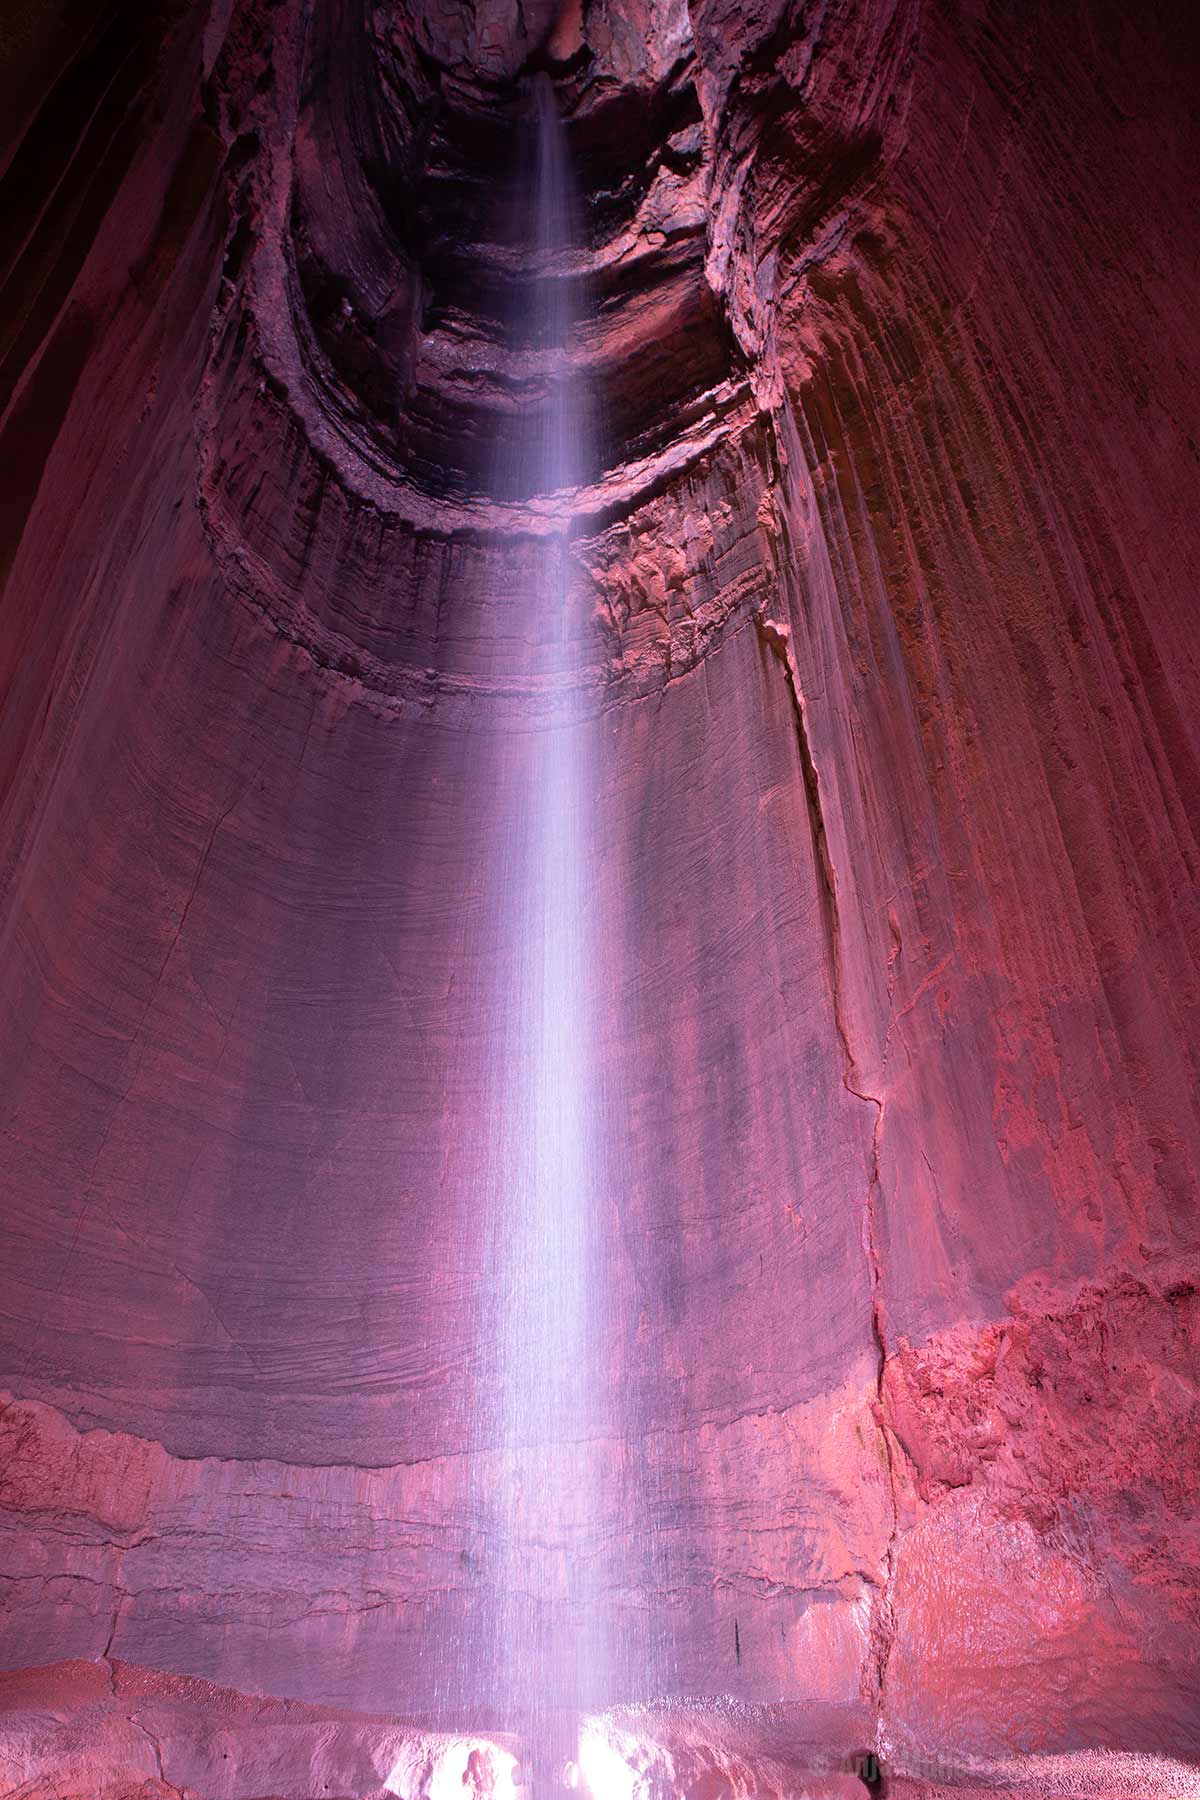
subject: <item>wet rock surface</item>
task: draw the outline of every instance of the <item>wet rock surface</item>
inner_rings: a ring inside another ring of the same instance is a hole
[[[891,1793],[1186,1793],[1197,1745],[1197,1211],[1195,35],[1181,8],[877,3],[411,7],[232,5],[24,12],[7,69],[0,441],[5,632],[0,640],[0,1171],[4,1211],[0,1606],[10,1706],[62,1732],[18,1792],[71,1794],[105,1770],[136,1794],[365,1793],[411,1725],[348,1725],[341,1714],[465,1716],[497,1701],[472,1654],[496,1579],[487,1441],[465,1454],[464,1420],[487,1410],[485,1167],[489,1074],[502,1050],[507,844],[534,734],[560,704],[559,641],[518,642],[505,601],[549,553],[547,498],[494,478],[563,370],[505,323],[529,268],[517,222],[527,147],[520,69],[553,69],[586,206],[579,249],[536,277],[569,283],[583,310],[570,355],[595,408],[597,455],[573,494],[581,689],[599,746],[593,886],[613,1153],[603,1174],[612,1307],[599,1352],[608,1412],[601,1438],[571,1446],[605,1522],[579,1558],[618,1648],[601,1704],[714,1695],[839,1708],[836,1751],[879,1746]],[[202,1749],[162,1764],[115,1687],[112,1658],[149,1684],[201,1681]],[[737,1766],[699,1751],[694,1791],[798,1792],[758,1736]],[[569,1605],[573,1520],[532,1583],[547,1617]],[[325,1706],[333,1761],[314,1787]],[[246,1732],[281,1762],[256,1773]]]

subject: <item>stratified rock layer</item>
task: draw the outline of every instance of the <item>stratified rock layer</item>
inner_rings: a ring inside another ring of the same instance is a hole
[[[599,969],[609,1310],[598,1349],[604,1432],[558,1451],[590,1500],[530,1562],[530,1606],[554,1620],[581,1597],[611,1623],[593,1705],[687,1696],[827,1706],[929,1793],[960,1761],[1090,1750],[1197,1757],[1197,893],[1195,37],[1170,10],[837,0],[807,12],[766,1],[375,9],[234,4],[30,17],[7,82],[0,420],[3,1195],[0,1607],[8,1668],[107,1658],[236,1690],[448,1724],[505,1711],[481,1652],[499,1578],[490,1307],[488,1152],[510,986],[510,847],[534,735],[554,721],[565,682],[584,695],[598,772],[591,879]],[[554,67],[585,202],[586,242],[552,271],[587,308],[571,350],[594,401],[594,454],[573,508],[579,653],[564,676],[557,624],[526,642],[511,597],[537,578],[552,514],[519,480],[520,446],[557,375],[506,323],[523,287],[521,66],[534,53]],[[1149,1774],[1062,1764],[1063,1794]],[[113,1712],[114,1758],[146,1751]]]

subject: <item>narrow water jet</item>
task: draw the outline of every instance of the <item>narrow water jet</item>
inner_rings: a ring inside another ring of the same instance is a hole
[[[513,897],[512,989],[505,1008],[511,1022],[501,1097],[499,1180],[495,1197],[495,1330],[500,1492],[493,1498],[499,1538],[496,1683],[532,1759],[535,1788],[556,1780],[573,1747],[569,1720],[585,1702],[602,1648],[577,1550],[586,1539],[594,1498],[587,1490],[587,1458],[579,1449],[597,1420],[596,1310],[604,1301],[596,1248],[595,1076],[592,1035],[594,960],[589,923],[588,869],[592,788],[589,725],[579,701],[581,645],[573,617],[570,495],[585,461],[586,412],[569,360],[573,314],[567,261],[577,230],[565,135],[548,75],[533,80],[536,153],[530,190],[532,279],[522,287],[526,306],[511,328],[530,345],[544,370],[544,398],[530,410],[516,470],[498,472],[543,506],[549,530],[533,561],[535,576],[513,596],[513,634],[534,655],[538,644],[551,646],[534,726],[525,736],[523,799],[505,887]]]

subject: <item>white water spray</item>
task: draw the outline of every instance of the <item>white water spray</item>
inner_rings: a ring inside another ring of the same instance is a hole
[[[545,396],[532,408],[520,484],[547,508],[549,535],[537,550],[531,591],[516,598],[521,636],[556,647],[548,698],[526,739],[523,825],[510,874],[516,925],[511,996],[510,1084],[505,1100],[496,1333],[502,1462],[495,1508],[501,1538],[496,1678],[537,1759],[550,1762],[568,1749],[561,1723],[585,1699],[600,1651],[582,1558],[595,1506],[580,1445],[596,1419],[594,1313],[598,1288],[592,1131],[594,1076],[589,993],[592,976],[588,881],[592,779],[589,726],[576,699],[579,657],[571,605],[570,495],[583,467],[584,414],[570,369],[568,341],[573,320],[565,255],[575,233],[565,137],[548,78],[537,83],[536,237],[528,316],[519,322],[545,367]]]

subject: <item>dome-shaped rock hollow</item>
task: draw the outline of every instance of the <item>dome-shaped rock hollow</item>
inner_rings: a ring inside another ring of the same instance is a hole
[[[0,53],[0,1795],[30,1800],[818,1800],[1200,1796],[1200,652],[1200,27],[1183,0],[13,0]]]

